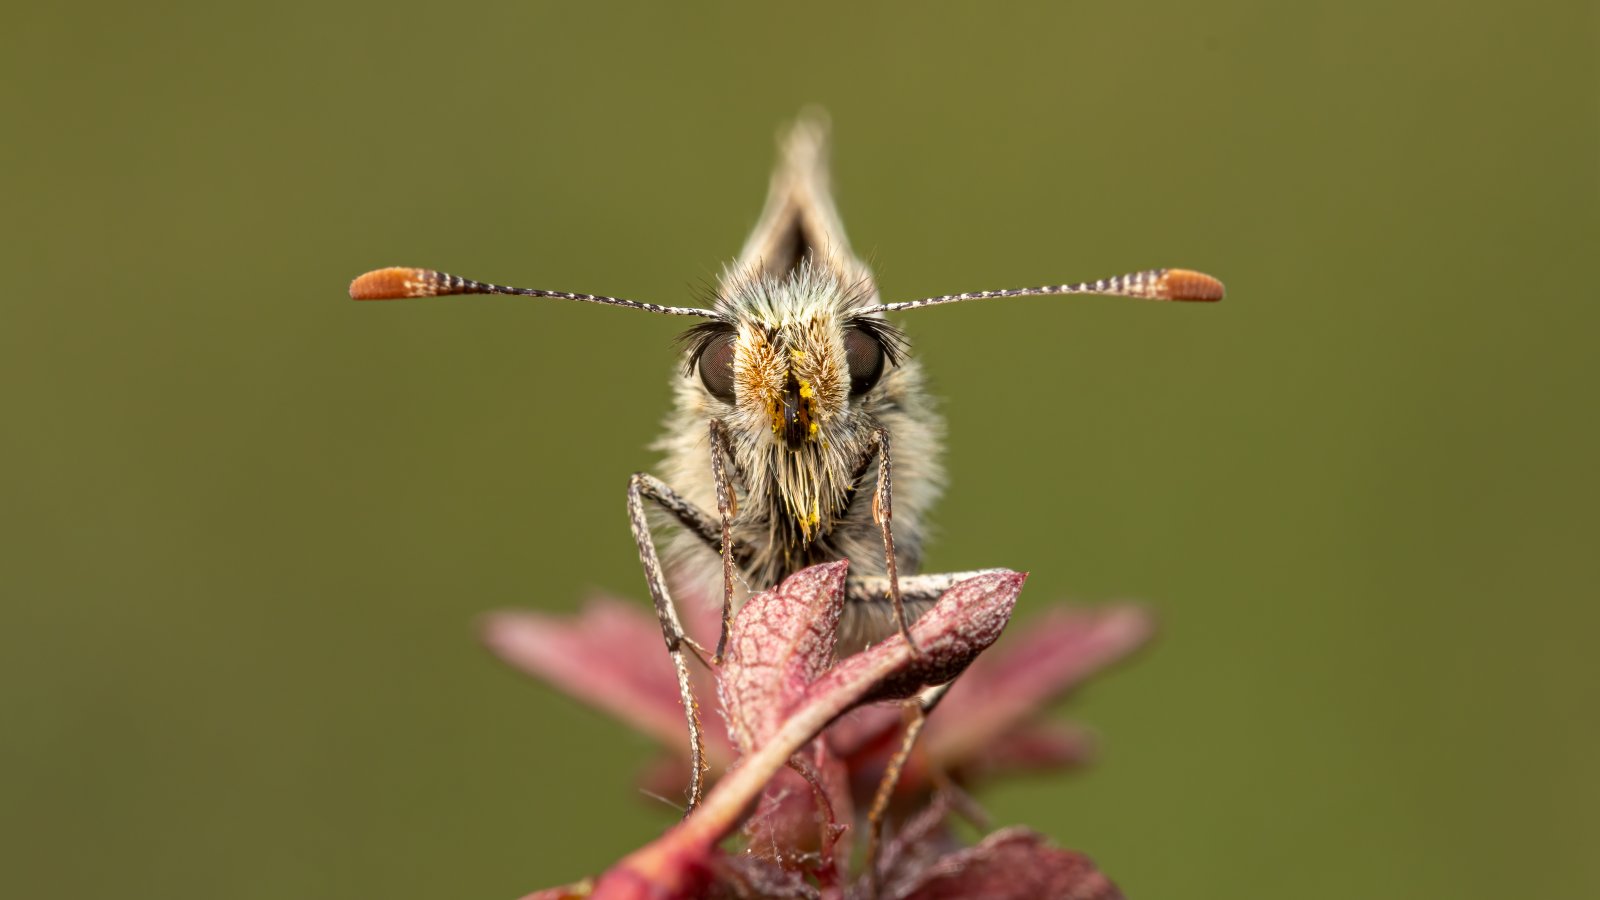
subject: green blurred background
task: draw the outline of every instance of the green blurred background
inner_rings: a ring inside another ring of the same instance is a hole
[[[1158,264],[1203,268],[1225,278],[1231,295],[1218,307],[1037,299],[942,308],[904,317],[948,414],[950,484],[928,566],[1031,568],[1022,620],[1057,599],[1147,598],[1164,621],[1160,645],[1062,710],[1104,732],[1104,762],[1079,777],[1009,785],[984,796],[997,822],[1028,822],[1096,858],[1134,897],[1593,897],[1600,893],[1600,664],[1597,660],[1597,291],[1589,269],[1600,234],[1600,21],[1594,3],[1059,4],[975,10],[918,4],[585,8],[526,3],[376,4],[363,8],[288,1],[256,9],[197,4],[40,6],[7,14],[3,76],[0,505],[1,878],[10,897],[502,898],[592,872],[671,821],[633,788],[646,740],[501,667],[475,643],[474,617],[507,605],[570,610],[596,586],[644,600],[623,511],[626,474],[650,466],[680,322],[558,302],[349,303],[345,283],[365,268],[409,263],[534,286],[683,302],[737,250],[762,201],[775,129],[810,101],[832,110],[844,217],[890,298],[1091,278]]]

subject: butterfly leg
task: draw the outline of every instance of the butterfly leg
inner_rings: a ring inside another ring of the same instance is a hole
[[[722,566],[723,582],[723,601],[720,632],[713,661],[716,665],[723,660],[733,612],[735,555],[732,551],[732,521],[738,512],[737,501],[728,477],[726,461],[731,455],[724,427],[720,420],[712,419],[709,426],[710,454],[720,529],[716,541],[707,541],[718,548]]]
[[[898,628],[894,608],[889,600],[891,585],[886,574],[848,577],[846,584],[847,603],[838,629],[838,651],[841,656],[850,655],[897,632]],[[899,576],[898,584],[903,610],[909,622],[913,622],[936,602],[947,589],[960,582],[976,576],[1004,570],[987,570]]]
[[[875,878],[874,866],[880,849],[885,816],[895,788],[928,716],[944,697],[953,682],[928,688],[902,704],[905,729],[901,744],[888,761],[868,814],[867,872]],[[904,606],[912,608],[919,614],[935,603],[946,590],[973,577],[1007,571],[1002,568],[946,573],[937,573],[909,576],[899,581],[899,588]],[[889,576],[864,576],[846,580],[847,601],[869,611],[875,603],[880,607],[889,588]],[[879,630],[887,634],[888,629],[880,625]]]
[[[915,655],[918,651],[916,644],[911,635],[899,583],[892,527],[892,472],[890,439],[887,429],[880,426],[874,429],[874,441],[879,464],[876,485],[873,495],[871,508],[874,522],[879,525],[884,549],[886,569],[886,595],[892,607],[896,627]]]
[[[704,660],[707,654],[685,631],[669,593],[664,573],[646,515],[645,501],[650,500],[674,516],[678,522],[712,546],[721,548],[726,529],[698,508],[684,499],[659,479],[644,473],[636,473],[629,479],[628,508],[630,524],[669,655],[673,664],[689,730],[691,779],[688,791],[688,810],[693,810],[703,794],[706,765],[697,703],[683,651],[686,645]]]
[[[904,767],[927,720],[926,712],[917,699],[913,698],[902,702],[902,711],[905,728],[901,744],[887,762],[867,817],[868,840],[864,866],[869,878],[875,882],[878,857],[881,847],[883,827],[889,805]]]
[[[903,605],[930,604],[935,601],[947,590],[960,582],[984,575],[1004,573],[1010,571],[1005,569],[979,569],[958,572],[921,574],[899,577],[898,582]],[[887,576],[855,576],[847,579],[846,589],[848,602],[881,603],[890,590]]]

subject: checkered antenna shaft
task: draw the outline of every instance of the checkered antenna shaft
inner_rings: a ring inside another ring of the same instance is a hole
[[[885,304],[877,308],[882,311],[901,311],[930,306],[969,301],[1012,297],[1067,294],[1101,295],[1172,301],[1211,302],[1221,300],[1225,292],[1223,284],[1215,278],[1200,272],[1184,269],[1154,269],[1083,283],[944,295],[909,301]]]
[[[385,300],[475,294],[495,294],[560,299],[629,308],[667,315],[718,318],[715,312],[704,309],[667,306],[607,296],[504,286],[475,280],[435,270],[404,267],[389,267],[368,272],[356,278],[350,285],[350,297],[357,300]]]

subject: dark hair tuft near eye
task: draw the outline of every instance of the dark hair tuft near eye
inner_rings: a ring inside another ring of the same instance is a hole
[[[846,361],[851,381],[850,396],[859,396],[871,390],[881,378],[886,360],[892,364],[899,362],[905,347],[904,338],[898,330],[881,319],[863,316],[847,321],[844,333],[844,345]]]
[[[685,376],[692,374],[711,343],[719,336],[736,334],[734,327],[726,322],[714,320],[697,324],[686,330],[677,337],[676,342],[685,348],[686,355],[683,370]]]
[[[737,331],[732,325],[721,321],[710,321],[693,326],[680,336],[679,340],[686,348],[684,375],[689,376],[698,369],[702,382],[710,393],[722,400],[732,402],[734,398],[733,364]]]
[[[860,329],[873,339],[880,347],[889,364],[898,365],[905,357],[908,342],[902,330],[882,318],[870,316],[859,316],[846,321],[846,326]]]

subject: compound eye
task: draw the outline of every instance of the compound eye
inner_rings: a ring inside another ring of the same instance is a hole
[[[735,335],[731,332],[713,337],[700,354],[698,364],[700,377],[707,390],[716,397],[730,403],[734,401],[734,379]]]
[[[848,327],[844,334],[844,346],[847,365],[851,380],[851,396],[858,396],[872,389],[878,383],[883,371],[885,358],[884,349],[878,340],[859,327]]]

